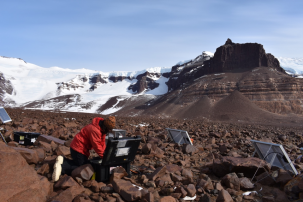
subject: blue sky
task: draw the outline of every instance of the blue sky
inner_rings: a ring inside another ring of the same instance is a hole
[[[94,0],[12,0],[8,1],[0,0],[0,56],[21,58],[28,62],[44,67],[56,66],[73,69],[84,68],[108,72],[113,71],[130,71],[141,70],[152,67],[170,67],[181,61],[193,58],[205,51],[215,52],[216,48],[224,44],[228,37],[235,43],[257,42],[263,45],[267,53],[271,53],[277,57],[303,57],[302,49],[303,45],[303,1],[256,0],[252,1],[234,0],[211,0],[207,1],[201,0],[116,0],[112,1]]]

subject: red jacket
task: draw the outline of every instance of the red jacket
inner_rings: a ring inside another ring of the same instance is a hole
[[[105,119],[98,117],[97,117],[93,119],[91,124],[87,125],[83,128],[81,130],[74,138],[70,145],[71,148],[80,153],[85,155],[85,156],[89,157],[90,153],[89,150],[94,149],[97,154],[102,158],[105,150],[106,146],[105,140],[106,134],[100,127],[99,125],[99,121],[103,121]]]

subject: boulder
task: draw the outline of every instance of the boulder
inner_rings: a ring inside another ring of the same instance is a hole
[[[303,193],[303,176],[297,175],[299,176],[297,176],[291,180],[286,183],[284,187],[284,192],[289,195],[291,195],[297,197],[302,191]]]
[[[74,198],[85,191],[85,189],[80,186],[73,186],[61,192],[51,200],[51,201],[55,202],[53,201],[68,202],[72,202]]]
[[[190,197],[194,197],[196,193],[196,189],[194,184],[189,184],[188,186],[187,184],[186,190],[188,194],[186,194]]]
[[[28,164],[37,164],[39,162],[39,158],[36,151],[35,150],[26,148],[12,147],[14,149],[21,154],[21,156],[25,159]]]
[[[128,174],[124,168],[122,167],[117,167],[112,170],[112,175],[110,177],[110,182],[111,182],[115,179],[120,179],[124,177],[128,176]]]
[[[70,155],[70,148],[67,147],[62,145],[59,145],[56,149],[56,154],[59,155],[66,156]]]
[[[219,192],[216,202],[233,202],[233,200],[231,196],[226,190],[223,189],[220,191]]]
[[[127,201],[135,201],[141,199],[142,196],[141,193],[137,187],[133,186],[131,182],[125,180],[119,179],[114,179],[112,183],[113,187],[115,191],[115,192],[119,193],[122,198]]]
[[[231,173],[226,175],[221,179],[222,184],[223,184],[227,187],[235,190],[238,191],[240,190],[240,181],[238,177],[235,173]]]
[[[93,174],[94,174],[94,170],[92,166],[90,165],[92,164],[86,164],[84,165],[83,165],[73,170],[71,174],[73,178],[79,177],[80,178],[84,180],[90,180]]]
[[[238,158],[229,156],[223,156],[222,159],[216,159],[214,160],[212,169],[214,174],[220,177],[222,177],[229,173],[235,172],[238,173],[242,173],[247,177],[251,178],[254,175],[258,168],[259,168],[257,175],[262,173],[266,170],[264,169],[270,170],[271,167],[270,164],[265,161],[255,157],[242,158]]]
[[[27,202],[25,201],[41,202],[46,201],[47,191],[43,189],[45,186],[44,182],[41,182],[40,178],[37,174],[35,170],[31,167],[28,164],[19,152],[10,147],[6,146],[6,144],[0,141],[0,157],[1,161],[0,172],[0,198],[2,201],[23,202],[21,201]]]
[[[51,195],[51,194],[53,191],[53,183],[52,183],[49,181],[48,180],[46,177],[39,175],[38,176],[40,179],[40,183],[42,187],[42,189],[45,195],[47,196]]]
[[[40,135],[36,140],[36,142],[45,142],[49,144],[52,142],[50,141],[53,141],[58,144],[63,145],[64,145],[65,141],[62,140],[58,138],[52,136],[44,135]]]
[[[248,178],[244,177],[243,178],[239,178],[240,182],[240,186],[241,190],[249,190],[254,188],[254,186]]]
[[[50,167],[48,163],[44,163],[37,171],[37,173],[41,175],[45,175],[49,173],[50,169]]]
[[[188,144],[183,144],[182,151],[183,149],[183,153],[193,155],[199,152],[199,148],[198,150],[195,146]]]
[[[64,190],[73,186],[79,186],[79,185],[72,177],[65,175],[61,177],[60,178],[56,183],[54,187],[54,188],[59,189],[64,189]]]
[[[154,181],[156,178],[161,177],[164,175],[165,175],[166,171],[166,167],[158,167],[152,174],[148,176],[149,179]]]
[[[213,184],[210,178],[206,175],[205,176],[198,180],[197,183],[197,187],[202,188],[206,190],[212,190],[214,189]]]
[[[177,201],[174,197],[170,196],[165,196],[161,198],[160,201],[161,202],[177,202]]]
[[[283,170],[285,169],[279,169],[278,173],[278,177],[276,178],[276,182],[283,186],[288,182],[294,178],[288,173],[290,172]]]

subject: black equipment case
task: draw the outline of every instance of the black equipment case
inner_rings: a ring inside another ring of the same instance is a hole
[[[109,138],[106,147],[104,154],[103,159],[95,159],[90,161],[96,173],[95,180],[99,182],[104,182],[109,180],[111,173],[112,169],[119,166],[123,167],[125,169],[129,176],[131,176],[130,169],[130,164],[134,159],[140,144],[141,139],[140,135],[135,137],[113,138]]]
[[[22,145],[33,145],[37,138],[41,135],[40,133],[28,132],[14,132],[14,141]]]

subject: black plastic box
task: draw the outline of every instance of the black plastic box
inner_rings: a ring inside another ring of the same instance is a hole
[[[37,138],[41,135],[40,133],[26,132],[14,132],[14,141],[22,145],[33,145]]]
[[[95,180],[98,182],[104,182],[109,181],[111,175],[112,169],[113,169],[120,166],[124,168],[128,174],[128,177],[131,177],[130,168],[130,162],[125,163],[121,164],[109,165],[101,165],[101,163],[91,162],[91,166],[92,165],[94,169],[96,174],[95,175]]]
[[[104,153],[103,159],[96,160],[91,160],[91,163],[93,167],[96,174],[95,179],[96,181],[100,182],[104,182],[109,180],[112,173],[111,172],[113,168],[120,166],[124,168],[130,177],[131,173],[130,172],[130,163],[134,160],[137,153],[137,151],[141,141],[141,137],[139,136],[135,136],[137,137],[114,138],[109,138]]]

